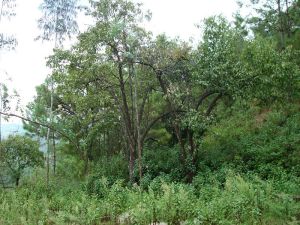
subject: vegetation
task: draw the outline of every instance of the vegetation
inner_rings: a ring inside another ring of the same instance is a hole
[[[243,178],[229,172],[226,177],[226,182],[222,184],[216,180],[211,183],[203,184],[204,177],[199,175],[194,180],[194,184],[170,183],[166,182],[161,176],[151,182],[147,190],[142,190],[138,187],[127,188],[122,181],[118,181],[111,185],[106,178],[99,178],[93,190],[89,185],[67,184],[56,181],[54,186],[49,189],[38,180],[33,183],[27,183],[17,191],[4,191],[0,192],[1,206],[1,222],[13,224],[131,224],[150,224],[155,222],[162,221],[172,224],[178,224],[182,222],[186,224],[288,224],[297,224],[295,215],[299,212],[299,207],[288,194],[284,194],[276,188],[276,182],[263,181],[256,177],[251,178]]]
[[[2,111],[3,115],[23,118],[27,137],[13,136],[1,142],[1,162],[5,171],[10,171],[16,182],[16,189],[0,189],[0,224],[230,224],[298,224],[300,220],[300,99],[299,22],[300,1],[249,1],[256,10],[255,16],[242,17],[238,12],[231,23],[221,16],[215,16],[205,19],[202,26],[203,36],[199,44],[191,43],[161,35],[155,36],[140,26],[142,21],[151,19],[151,13],[144,12],[141,5],[125,0],[90,1],[89,7],[78,7],[79,1],[46,2],[42,5],[45,15],[52,15],[39,20],[43,35],[39,38],[47,40],[55,39],[60,45],[48,59],[48,65],[52,71],[43,84],[36,88],[36,98],[27,106],[26,115],[21,116]],[[79,8],[85,11],[96,22],[90,28],[78,35],[76,43],[69,49],[61,48],[66,35],[70,36],[77,28],[75,17]],[[31,138],[47,141],[46,169],[34,167],[42,164],[41,155],[37,150],[37,144]],[[31,167],[24,175],[19,186],[20,175],[26,166]]]
[[[20,179],[26,168],[38,166],[43,166],[43,156],[42,152],[40,152],[38,147],[38,143],[30,138],[24,136],[20,136],[16,135],[17,136],[10,136],[5,140],[2,141],[0,146],[1,150],[0,155],[1,162],[4,163],[4,167],[8,168],[10,174],[15,181],[16,186],[18,186]]]

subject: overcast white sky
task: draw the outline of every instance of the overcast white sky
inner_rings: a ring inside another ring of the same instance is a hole
[[[0,52],[0,64],[1,80],[3,77],[2,73],[7,72],[12,79],[11,88],[15,88],[22,97],[22,104],[25,105],[31,100],[35,94],[35,87],[43,82],[49,71],[47,69],[45,65],[45,58],[52,53],[53,43],[42,43],[33,40],[39,33],[37,26],[37,21],[40,16],[38,7],[43,0],[17,0],[17,6],[16,10],[17,16],[9,22],[4,20],[0,23],[0,32],[7,32],[15,34],[18,42],[18,45],[15,51],[7,52]],[[169,36],[173,37],[178,36],[188,41],[191,36],[194,40],[199,40],[200,32],[194,25],[200,23],[206,17],[218,14],[222,14],[229,18],[237,9],[236,0],[140,0],[144,5],[144,9],[149,9],[152,13],[152,20],[145,27],[156,35],[160,33],[165,33]],[[83,24],[83,20],[79,20],[79,24]]]

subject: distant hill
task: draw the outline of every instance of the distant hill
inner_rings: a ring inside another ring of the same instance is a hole
[[[19,123],[6,123],[1,125],[2,137],[3,138],[5,139],[7,136],[15,134],[19,134],[21,135],[25,134],[25,130],[23,129],[23,125]]]
[[[27,132],[24,129],[22,124],[18,123],[4,123],[6,124],[2,124],[1,128],[2,134],[2,139],[4,139],[8,137],[9,135],[13,135],[20,134],[18,135],[23,135]],[[46,152],[46,141],[43,139],[41,139],[40,145],[40,149],[42,152]]]

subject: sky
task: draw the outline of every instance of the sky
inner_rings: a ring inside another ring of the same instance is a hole
[[[21,103],[24,106],[30,102],[35,94],[35,87],[43,82],[46,77],[50,72],[47,68],[45,64],[47,56],[51,55],[54,44],[52,43],[37,41],[33,41],[39,34],[37,22],[41,15],[39,8],[42,0],[17,0],[16,16],[9,21],[3,19],[0,24],[0,32],[14,34],[18,42],[17,48],[13,51],[8,52],[0,51],[0,78],[2,81],[6,77],[10,77],[9,87],[17,90],[21,97]],[[164,32],[167,36],[174,37],[179,37],[186,41],[191,38],[197,41],[201,36],[201,31],[194,25],[200,24],[203,19],[210,16],[221,14],[230,19],[233,14],[238,8],[235,0],[142,0],[138,1],[134,1],[143,3],[143,9],[152,11],[152,20],[148,23],[143,24],[147,30],[153,31],[154,36]],[[79,18],[78,22],[81,27],[85,27],[89,24],[83,18]]]

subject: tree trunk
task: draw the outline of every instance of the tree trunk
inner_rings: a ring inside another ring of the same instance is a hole
[[[50,174],[50,128],[48,128],[47,135],[47,146],[46,161],[46,183],[47,187],[49,186]]]
[[[50,174],[50,157],[51,147],[50,138],[51,140],[50,134],[51,130],[52,129],[48,128],[47,133],[47,163],[46,170],[47,168],[46,177],[47,188],[49,184]],[[50,78],[50,109],[49,116],[50,120],[50,124],[52,127],[53,119],[53,90],[54,92],[53,81],[51,77]]]
[[[119,66],[119,80],[121,95],[123,105],[122,106],[123,114],[123,118],[125,127],[126,135],[128,140],[129,146],[129,173],[130,181],[133,182],[134,169],[135,155],[135,143],[134,132],[133,128],[130,114],[127,100],[125,87],[123,77],[122,65],[119,62],[118,68]]]
[[[191,160],[192,167],[194,168],[196,167],[196,163],[195,146],[193,136],[193,131],[192,131],[189,129],[187,129],[187,135],[189,146],[189,152]],[[187,174],[187,180],[190,184],[191,183],[195,175],[195,171],[190,169]]]
[[[173,123],[173,127],[175,131],[175,132],[179,145],[180,149],[180,153],[179,157],[181,165],[184,166],[186,158],[186,153],[185,149],[184,142],[181,135],[180,128],[177,122],[175,122]]]
[[[56,150],[55,139],[55,135],[53,131],[52,136],[53,134],[52,139],[53,153],[53,173],[55,176],[56,172]]]
[[[288,0],[285,0],[286,10],[286,29],[288,38],[290,38],[292,34],[291,30],[292,28],[292,23],[289,12],[289,4]]]
[[[21,177],[17,176],[15,182],[16,187],[20,186],[19,185],[20,178]]]
[[[86,149],[84,151],[84,175],[83,173],[84,176],[88,175],[89,169],[89,162],[88,153]]]
[[[129,178],[131,183],[133,183],[134,179],[134,172],[135,156],[135,149],[134,145],[131,144],[133,143],[129,143],[130,152],[129,157]]]
[[[138,158],[139,176],[139,180],[141,183],[142,177],[142,151],[141,136],[140,117],[138,103],[138,86],[137,75],[134,69],[133,64],[132,66],[132,71],[131,69],[132,74],[134,77],[134,98],[133,100],[135,109],[136,119],[136,131],[137,137],[136,135],[137,143]]]
[[[284,26],[283,22],[284,24],[282,17],[281,1],[282,0],[277,0],[278,15],[279,21],[279,25],[280,41],[280,48],[283,49],[285,48],[285,37]]]

